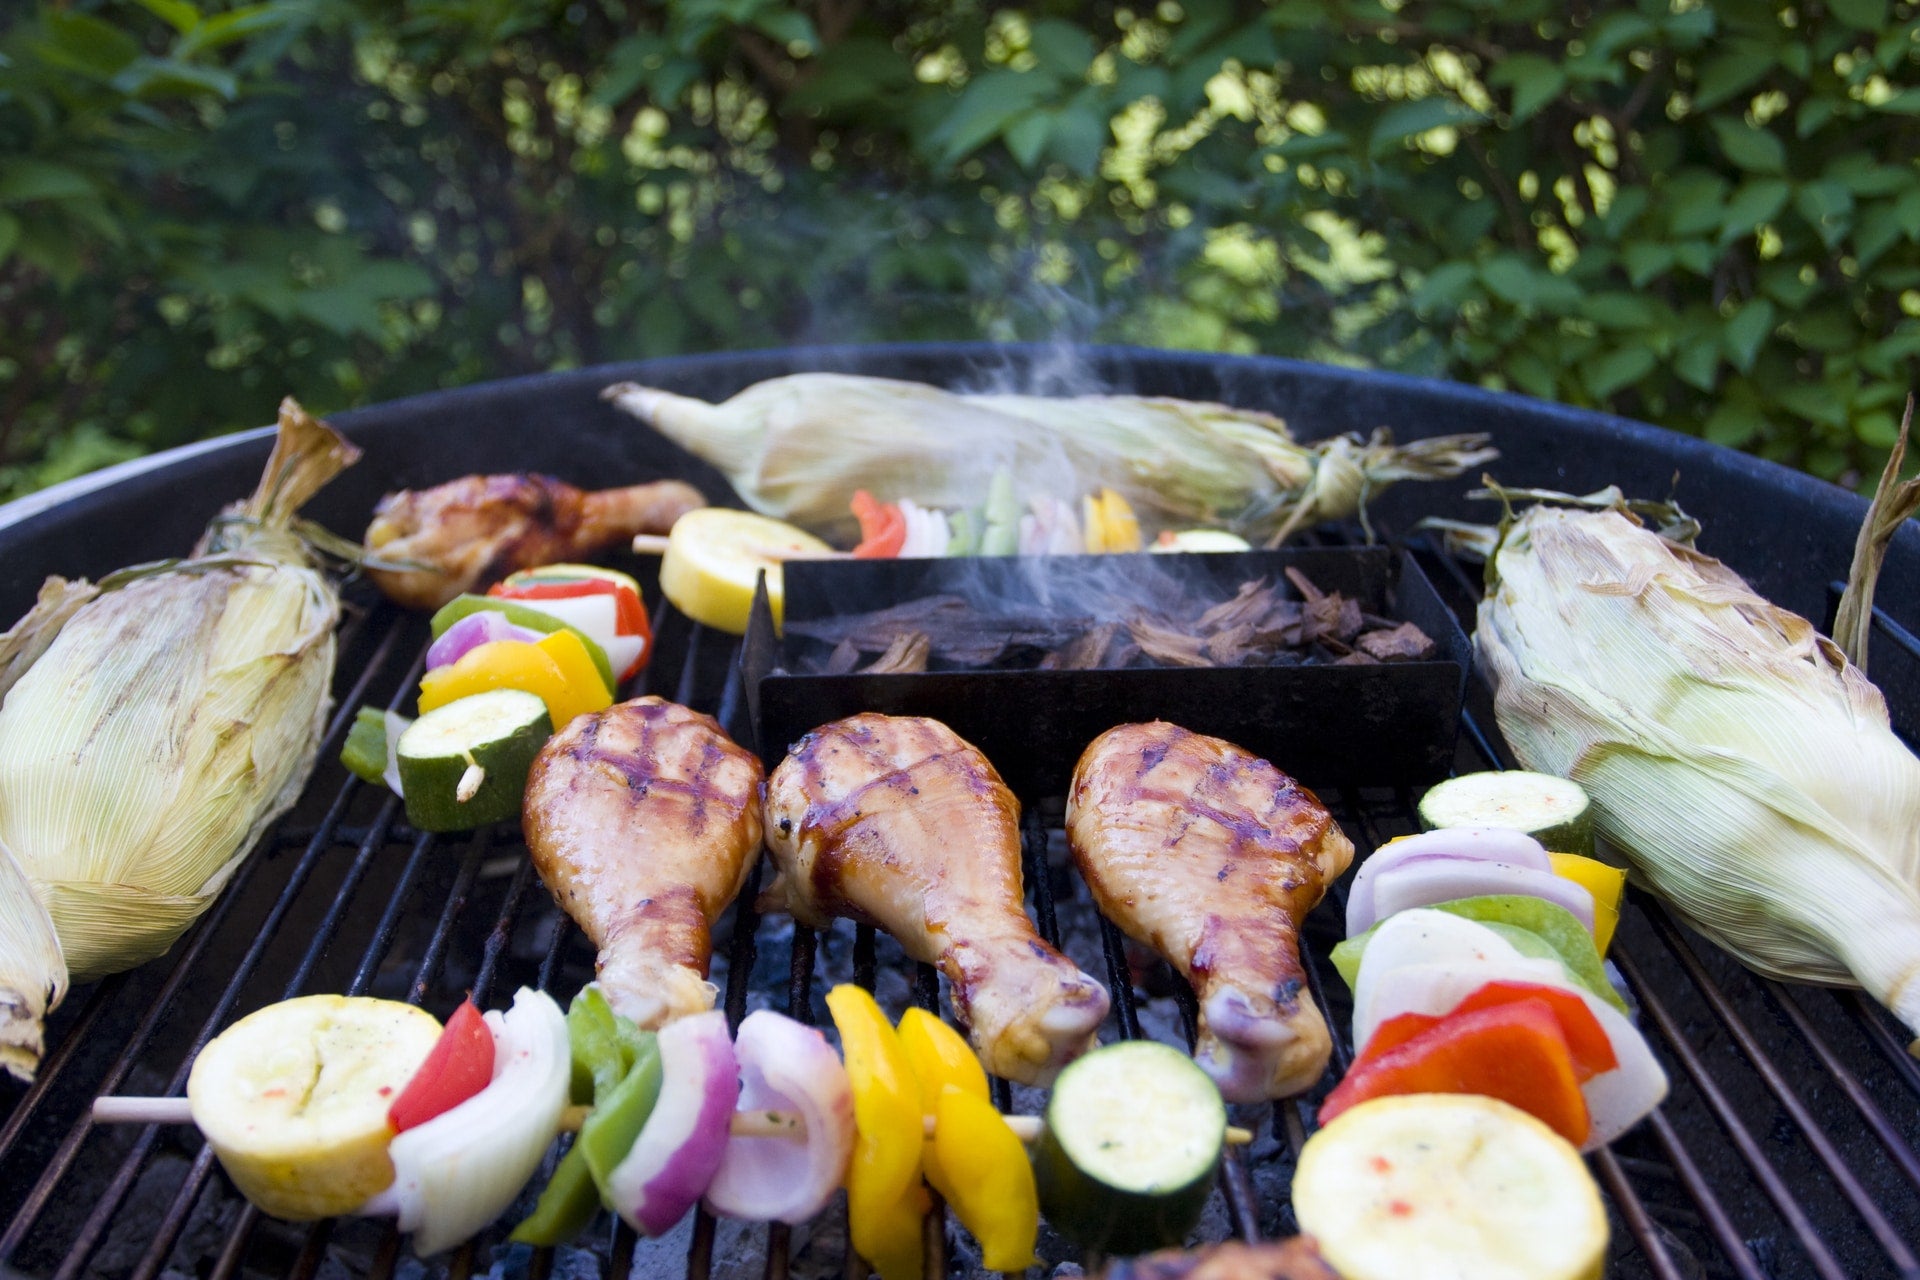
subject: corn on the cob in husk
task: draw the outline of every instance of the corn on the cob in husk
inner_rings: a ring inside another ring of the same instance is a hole
[[[1396,480],[1448,478],[1495,456],[1483,436],[1436,437],[1397,447],[1385,431],[1302,444],[1293,440],[1281,418],[1255,411],[1161,397],[965,395],[907,381],[821,373],[785,376],[757,383],[718,405],[635,384],[610,386],[604,397],[724,471],[746,504],[765,514],[829,534],[850,534],[849,503],[857,489],[933,507],[968,507],[981,501],[997,468],[1007,468],[1021,481],[1071,494],[1111,487],[1154,525],[1221,524],[1256,540],[1279,541],[1299,527],[1363,513],[1366,498]]]
[[[1502,527],[1474,637],[1482,667],[1494,687],[1498,723],[1524,767],[1571,778],[1589,792],[1599,832],[1627,856],[1636,879],[1664,898],[1693,926],[1760,972],[1793,980],[1861,986],[1920,1033],[1920,761],[1891,730],[1884,698],[1858,667],[1804,618],[1770,604],[1722,563],[1654,533],[1623,508],[1579,509],[1539,504]]]
[[[11,679],[0,708],[0,1064],[27,1078],[38,1062],[42,1020],[69,983],[126,969],[164,952],[216,895],[264,828],[293,802],[313,765],[328,706],[339,598],[310,549],[318,534],[294,515],[314,492],[358,456],[358,450],[289,400],[282,404],[279,439],[254,497],[215,520],[191,559],[123,570],[94,586],[50,580],[38,606],[0,642],[0,678]]]

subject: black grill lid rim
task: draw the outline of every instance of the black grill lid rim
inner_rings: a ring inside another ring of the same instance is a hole
[[[1773,462],[1630,419],[1459,383],[1268,356],[1233,356],[1121,346],[1087,346],[1076,353],[1095,375],[1117,389],[1224,399],[1276,410],[1308,438],[1388,424],[1403,439],[1472,429],[1492,432],[1504,453],[1494,469],[1503,481],[1587,491],[1616,481],[1646,496],[1664,496],[1677,476],[1680,499],[1708,524],[1703,543],[1779,604],[1817,620],[1824,616],[1827,584],[1845,573],[1866,501],[1847,490]],[[656,358],[475,384],[342,412],[330,418],[369,453],[316,500],[310,513],[349,536],[359,531],[380,491],[447,480],[478,465],[511,467],[514,453],[545,451],[530,464],[578,482],[607,484],[609,455],[625,463],[623,481],[689,470],[715,500],[731,494],[703,464],[607,407],[610,437],[554,443],[535,429],[489,441],[505,416],[532,427],[549,398],[586,401],[617,380],[644,380],[715,397],[782,373],[816,370],[908,377],[950,385],[997,370],[1030,370],[1060,354],[1057,345],[968,342],[795,347]],[[266,456],[271,431],[258,429],[149,456],[0,506],[0,617],[18,617],[47,573],[96,575],[138,560],[183,553],[219,505],[248,493]],[[1400,485],[1382,497],[1378,509],[1404,529],[1416,512],[1490,521],[1495,508],[1463,500],[1476,475],[1451,482]],[[1920,625],[1920,521],[1897,534],[1883,570],[1882,608],[1911,630]],[[160,517],[128,536],[128,506],[143,504]],[[476,446],[491,443],[502,462],[473,457]]]

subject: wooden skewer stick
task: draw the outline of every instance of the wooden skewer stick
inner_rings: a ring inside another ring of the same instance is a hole
[[[769,558],[779,560],[804,560],[849,559],[854,558],[851,552],[836,550],[817,550],[784,548],[766,552]],[[641,555],[664,555],[671,539],[666,535],[640,534],[634,537],[632,544],[633,553]]]
[[[192,1124],[189,1101],[182,1097],[141,1097],[108,1095],[95,1099],[92,1111],[93,1123]],[[803,1142],[808,1134],[804,1117],[797,1113],[769,1110],[736,1111],[729,1129],[734,1136],[780,1138]],[[1011,1115],[1004,1117],[1017,1137],[1028,1144],[1037,1140],[1045,1124],[1040,1116]],[[577,1131],[592,1109],[586,1106],[570,1106],[561,1114],[562,1131]],[[1251,1144],[1254,1134],[1246,1129],[1230,1125],[1225,1134],[1229,1145]],[[934,1120],[928,1116],[925,1121],[926,1136],[933,1136]]]

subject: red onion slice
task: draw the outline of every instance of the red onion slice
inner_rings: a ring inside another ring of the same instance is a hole
[[[1404,863],[1435,857],[1472,859],[1505,863],[1551,873],[1551,861],[1543,846],[1526,834],[1504,828],[1462,827],[1432,831],[1384,846],[1365,860],[1356,873],[1349,890],[1347,932],[1349,938],[1363,932],[1386,913],[1376,911],[1374,904],[1374,884],[1379,876]],[[1366,924],[1355,923],[1364,917]]]
[[[706,1191],[720,1165],[740,1087],[738,1068],[723,1012],[713,1011],[674,1021],[657,1034],[663,1080],[657,1102],[628,1155],[615,1167],[608,1184],[619,1216],[644,1236],[659,1236],[672,1228]]]
[[[429,648],[426,663],[429,670],[450,665],[481,644],[503,640],[517,640],[532,643],[541,639],[541,634],[509,622],[503,613],[492,609],[484,609],[469,615],[450,626]]]
[[[774,1110],[799,1114],[805,1122],[806,1138],[730,1136],[718,1170],[707,1189],[705,1202],[714,1213],[739,1220],[802,1223],[819,1214],[842,1183],[854,1141],[854,1112],[849,1079],[839,1055],[819,1031],[771,1011],[756,1011],[742,1022],[734,1047],[741,1074],[740,1111]]]

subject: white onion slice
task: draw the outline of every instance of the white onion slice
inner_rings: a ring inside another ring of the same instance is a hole
[[[510,603],[547,615],[575,628],[605,649],[608,641],[618,634],[616,598],[610,594],[594,594],[560,598],[525,599],[513,598]]]
[[[1404,910],[1490,895],[1516,895],[1536,897],[1567,909],[1591,934],[1594,922],[1594,902],[1591,892],[1581,885],[1553,873],[1507,863],[1449,856],[1432,856],[1403,862],[1373,879],[1373,920],[1356,916],[1349,900],[1349,930],[1363,932],[1376,921]]]
[[[724,1014],[717,1010],[680,1019],[660,1030],[657,1041],[663,1078],[657,1102],[628,1155],[613,1169],[608,1186],[617,1212],[636,1232],[655,1237],[671,1229],[704,1193],[721,1163],[740,1086],[738,1069]]]
[[[1357,1055],[1363,1051],[1379,1026],[1394,1017],[1411,1012],[1442,1017],[1479,988],[1491,982],[1527,983],[1571,991],[1582,999],[1607,1036],[1618,1066],[1589,1080],[1582,1087],[1592,1126],[1583,1150],[1592,1150],[1619,1137],[1658,1106],[1667,1093],[1668,1079],[1638,1029],[1618,1010],[1579,987],[1556,962],[1539,959],[1521,958],[1516,960],[1474,959],[1404,965],[1384,974],[1365,1010],[1356,1007],[1354,1034]]]
[[[1392,842],[1373,853],[1358,869],[1348,891],[1348,937],[1362,933],[1384,914],[1374,910],[1374,885],[1379,876],[1405,863],[1433,857],[1462,858],[1501,862],[1551,873],[1551,861],[1543,846],[1526,834],[1508,829],[1484,827],[1446,828]],[[1355,927],[1355,920],[1364,918],[1368,923]]]
[[[1429,908],[1416,908],[1387,918],[1366,943],[1354,985],[1354,1034],[1357,1045],[1370,1037],[1379,1020],[1371,1014],[1386,976],[1406,966],[1433,963],[1453,963],[1480,960],[1516,962],[1528,959],[1502,935],[1478,922]],[[1558,974],[1562,967],[1554,960],[1540,961]]]
[[[489,1012],[484,1017],[495,1039],[494,1075],[485,1089],[437,1117],[394,1138],[388,1148],[395,1170],[395,1182],[361,1208],[363,1213],[397,1215],[399,1230],[413,1233],[414,1252],[425,1258],[466,1240],[503,1214],[533,1175],[557,1133],[568,1098],[571,1070],[565,1015],[547,994],[522,988],[508,1013]]]
[[[849,1079],[839,1055],[818,1030],[764,1009],[744,1018],[734,1044],[741,1075],[740,1111],[770,1110],[797,1113],[804,1122],[807,1138],[732,1136],[727,1140],[720,1166],[705,1194],[709,1209],[722,1216],[749,1221],[805,1222],[820,1213],[843,1181],[854,1138],[854,1115]]]
[[[397,745],[400,737],[411,724],[411,720],[391,710],[383,712],[385,729],[386,765],[382,776],[385,783],[395,796],[404,797],[404,791],[398,768]]]

